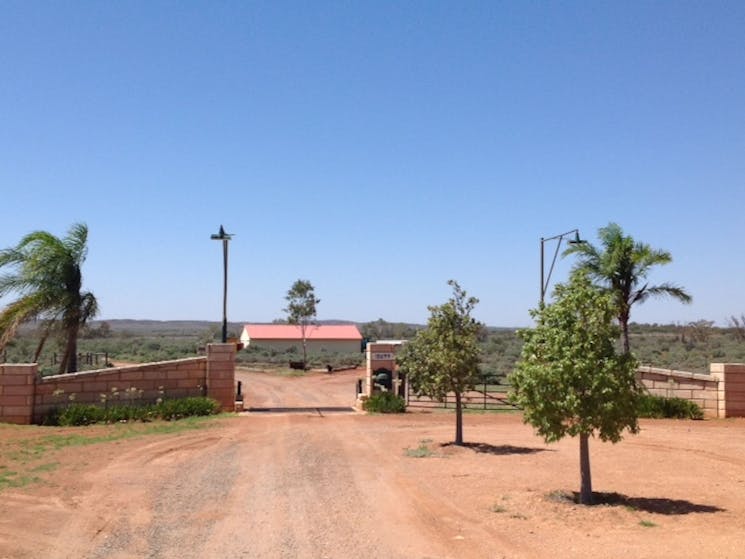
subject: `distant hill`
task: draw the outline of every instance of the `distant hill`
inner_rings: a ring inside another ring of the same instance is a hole
[[[190,320],[160,320],[138,319],[111,319],[109,320],[96,320],[89,323],[90,328],[97,328],[104,322],[108,324],[112,332],[117,333],[126,332],[130,334],[142,336],[149,335],[168,335],[172,336],[200,334],[214,329],[220,330],[223,324],[218,321]],[[364,330],[366,326],[379,325],[405,331],[416,331],[425,327],[425,324],[411,323],[389,323],[383,320],[362,322],[340,319],[325,319],[316,321],[320,325],[339,325],[354,324]],[[244,325],[252,321],[228,321],[228,330],[240,334]],[[488,331],[512,331],[516,329],[511,327],[493,327],[489,326]],[[268,324],[271,322],[258,322]]]

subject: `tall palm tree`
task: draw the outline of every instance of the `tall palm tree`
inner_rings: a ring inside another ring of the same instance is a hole
[[[64,344],[64,351],[59,373],[77,371],[77,338],[81,327],[99,311],[95,296],[89,292],[81,292],[82,278],[81,267],[86,257],[88,229],[85,224],[75,224],[70,229],[66,237],[61,239],[45,231],[35,231],[23,237],[16,247],[0,250],[0,268],[7,267],[12,270],[0,277],[0,297],[13,293],[20,295],[0,312],[0,349],[4,348],[15,335],[19,326],[32,320],[40,320],[42,325],[40,338],[34,358],[37,362],[45,342],[51,333],[59,333]]]
[[[602,247],[598,248],[589,243],[574,244],[564,252],[564,256],[575,253],[579,258],[576,269],[585,269],[600,287],[610,290],[615,297],[617,309],[617,318],[622,329],[623,348],[626,353],[630,352],[628,328],[631,308],[635,303],[642,303],[651,297],[669,296],[689,304],[692,298],[683,288],[669,283],[651,286],[646,281],[650,269],[656,266],[670,263],[673,259],[669,252],[651,248],[648,244],[637,242],[630,236],[624,235],[621,227],[613,222],[599,230],[599,237]]]

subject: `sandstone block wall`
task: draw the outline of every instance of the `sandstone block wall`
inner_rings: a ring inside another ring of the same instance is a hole
[[[158,398],[179,398],[191,396],[207,396],[219,401],[222,411],[234,411],[235,385],[234,371],[236,344],[209,344],[207,350],[207,356],[105,369],[44,377],[39,377],[37,364],[0,364],[0,422],[23,424],[38,422],[55,407],[73,402],[90,404],[119,403],[155,403]]]
[[[219,402],[223,411],[234,411],[236,390],[235,375],[235,364],[236,348],[235,344],[209,344],[207,350],[207,379],[208,395]]]
[[[207,357],[197,357],[177,360],[50,376],[37,378],[34,407],[34,421],[39,422],[52,408],[72,402],[91,404],[104,404],[155,403],[158,398],[179,398],[191,396],[202,396],[206,394],[206,371]]]
[[[651,394],[666,397],[676,397],[692,401],[700,407],[706,417],[718,417],[720,389],[720,382],[718,378],[712,375],[701,374],[672,370],[649,367],[640,367],[637,374],[639,379]]]

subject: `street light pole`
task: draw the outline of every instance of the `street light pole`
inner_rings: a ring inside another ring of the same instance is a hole
[[[218,234],[211,234],[211,240],[218,240],[222,241],[223,247],[224,280],[223,283],[223,311],[222,334],[222,343],[227,343],[227,296],[228,274],[228,242],[232,239],[232,234],[227,234],[221,224]]]
[[[562,241],[567,236],[574,233],[575,237],[567,241],[570,245],[579,244],[583,244],[588,242],[579,238],[579,229],[573,229],[564,233],[546,238],[541,237],[540,242],[540,303],[543,305],[546,293]],[[547,277],[545,275],[545,267],[544,246],[546,241],[558,240],[556,247]]]

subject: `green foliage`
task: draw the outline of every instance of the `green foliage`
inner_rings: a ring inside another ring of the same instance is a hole
[[[95,405],[85,404],[71,404],[62,410],[54,414],[53,418],[49,416],[45,424],[49,425],[56,424],[62,426],[70,426],[89,425],[103,421],[104,414],[104,410]]]
[[[670,296],[688,304],[691,300],[690,295],[681,287],[668,283],[653,286],[648,284],[647,277],[652,268],[670,263],[673,259],[669,252],[652,248],[648,244],[635,241],[631,236],[624,235],[622,229],[614,222],[599,230],[599,236],[602,246],[602,250],[587,242],[574,244],[563,255],[577,254],[580,260],[574,270],[583,269],[601,287],[608,290],[613,297],[616,308],[616,316],[622,328],[624,348],[626,354],[630,351],[629,347],[628,327],[631,307],[637,303],[641,303],[651,297]]]
[[[202,397],[191,397],[179,399],[166,400],[152,405],[128,405],[120,404],[103,407],[91,404],[84,404],[74,403],[62,408],[58,408],[49,413],[44,421],[44,425],[75,426],[80,426],[98,423],[113,423],[127,421],[148,421],[156,419],[175,420],[188,417],[212,415],[219,411],[219,404],[213,399]]]
[[[374,394],[364,402],[363,407],[365,411],[376,413],[404,413],[406,410],[406,404],[403,398],[391,392],[379,392]]]
[[[31,321],[39,321],[41,325],[38,344],[32,360],[36,361],[49,336],[58,336],[63,354],[58,372],[77,372],[77,341],[80,329],[98,312],[98,305],[93,293],[82,291],[82,265],[86,258],[88,229],[84,224],[75,224],[70,229],[67,236],[61,239],[45,231],[36,231],[24,236],[15,247],[0,250],[0,268],[10,268],[9,272],[0,276],[0,298],[12,293],[18,295],[17,299],[9,303],[0,313],[0,351],[4,348],[22,325]]]
[[[421,328],[421,326],[397,322],[392,323],[379,318],[378,320],[364,323],[359,326],[360,331],[364,339],[370,340],[397,339],[412,339]]]
[[[453,288],[453,295],[445,304],[429,307],[430,315],[426,329],[419,331],[413,340],[403,346],[397,357],[400,372],[405,375],[412,389],[419,395],[424,395],[442,401],[450,391],[456,394],[456,444],[462,444],[462,409],[460,397],[465,391],[473,388],[480,378],[479,366],[480,350],[479,342],[485,327],[470,315],[478,301],[475,297],[469,297],[454,279],[447,282]]]
[[[586,273],[574,273],[568,285],[557,285],[555,303],[530,312],[537,321],[535,329],[520,331],[525,341],[521,359],[509,379],[512,385],[511,399],[524,410],[524,417],[548,443],[568,436],[597,433],[602,441],[618,442],[625,428],[634,433],[638,431],[637,407],[640,391],[635,379],[636,362],[629,354],[620,355],[616,353],[617,328],[612,323],[616,307],[609,294],[601,292],[592,286]]]
[[[310,324],[317,314],[316,305],[321,301],[315,297],[314,288],[309,280],[298,280],[293,283],[286,296],[287,306],[284,310],[287,314],[287,323],[299,325]]]
[[[250,345],[237,354],[236,359],[238,364],[269,364],[286,366],[289,362],[298,360],[298,350],[294,346],[283,352],[276,349]],[[308,352],[306,364],[311,368],[324,368],[330,364],[334,369],[360,366],[363,362],[365,356],[360,352],[347,353],[343,352]]]
[[[433,451],[430,447],[431,440],[422,440],[417,448],[406,448],[405,453],[407,457],[420,458],[430,457],[434,455]]]
[[[617,354],[618,328],[612,324],[617,309],[612,294],[593,286],[586,271],[580,270],[572,274],[569,284],[556,286],[556,303],[531,311],[538,324],[534,329],[520,332],[525,339],[521,359],[509,379],[512,385],[511,399],[524,410],[524,421],[531,424],[547,442],[557,441],[566,436],[580,436],[580,503],[591,504],[593,500],[588,439],[596,434],[604,441],[618,442],[624,430],[638,433],[637,409],[640,390],[635,378],[637,363],[630,353]]]
[[[303,349],[303,362],[307,364],[306,330],[308,326],[312,324],[317,315],[316,305],[321,301],[315,297],[314,287],[309,280],[296,280],[288,291],[286,296],[287,306],[284,310],[287,314],[287,323],[300,326]]]
[[[406,375],[414,391],[419,395],[424,395],[441,400],[450,392],[461,393],[472,388],[479,380],[479,358],[480,354],[479,339],[484,326],[472,317],[471,312],[479,300],[468,296],[453,279],[447,283],[453,287],[453,297],[443,305],[429,307],[430,315],[426,329],[419,331],[413,340],[403,346],[397,357],[398,369]]]
[[[704,418],[703,412],[697,404],[688,400],[677,398],[671,398],[654,395],[645,394],[640,397],[639,402],[639,416],[646,418],[663,418],[692,419],[699,420]]]
[[[164,400],[156,405],[153,411],[156,417],[168,420],[174,420],[187,417],[212,415],[218,412],[220,408],[219,403],[213,399],[204,397],[190,397],[178,399]]]

